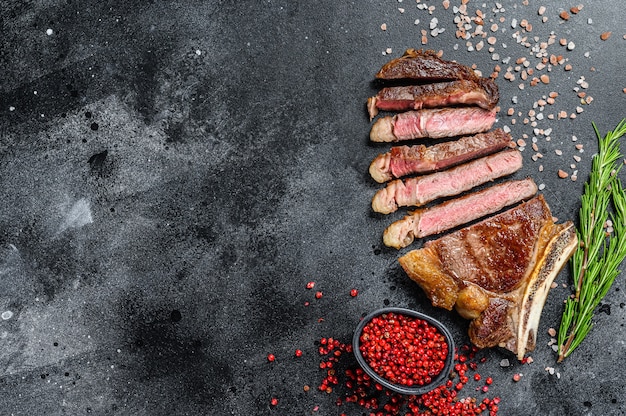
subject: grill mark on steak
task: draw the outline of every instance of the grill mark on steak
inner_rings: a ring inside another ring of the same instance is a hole
[[[376,78],[386,80],[409,79],[425,81],[467,79],[473,79],[477,78],[475,72],[470,68],[466,66],[455,62],[444,60],[438,57],[436,52],[432,50],[425,50],[407,49],[401,57],[392,60],[383,65],[376,75]]]
[[[383,88],[375,97],[368,98],[368,112],[371,120],[377,115],[379,110],[388,111],[395,111],[418,110],[424,108],[433,108],[457,105],[477,105],[485,109],[493,109],[499,101],[499,89],[493,80],[484,78],[468,80],[459,80],[428,84],[400,86]]]
[[[428,147],[423,145],[403,146],[393,146],[389,152],[377,156],[370,165],[369,172],[373,179],[380,183],[411,174],[429,173],[445,169],[473,159],[491,154],[508,147],[513,147],[514,144],[511,139],[511,135],[499,128],[494,130],[441,143]]]
[[[387,227],[383,235],[383,242],[387,246],[399,249],[410,245],[415,239],[437,234],[494,213],[508,206],[532,197],[537,191],[537,186],[530,177],[522,180],[506,182],[486,188],[486,189],[447,201],[429,208],[419,209]]]
[[[509,175],[521,169],[523,163],[522,154],[517,150],[511,149],[480,158],[447,170],[418,177],[411,178],[404,180],[399,179],[391,182],[384,188],[379,190],[372,199],[372,209],[376,212],[386,214],[394,212],[401,206],[421,206],[440,198],[458,195],[475,187],[504,176]]]
[[[480,348],[500,346],[514,352],[520,360],[535,347],[540,316],[552,282],[572,255],[578,244],[575,227],[571,221],[555,225],[551,212],[542,194],[530,200],[499,214],[425,244],[423,248],[411,251],[399,259],[400,264],[410,278],[421,287],[434,305],[450,310],[455,307],[460,315],[472,321],[469,327],[470,341]]]
[[[541,204],[529,204],[525,210],[513,210],[507,215],[501,216],[494,220],[486,220],[474,226],[460,230],[438,246],[438,253],[445,272],[453,275],[465,282],[473,283],[488,291],[499,292],[507,292],[517,288],[525,276],[526,271],[525,267],[535,253],[524,248],[535,246],[534,241],[544,223],[551,219],[549,211],[542,208]],[[486,245],[485,241],[498,242],[498,244]],[[531,217],[533,221],[525,221],[525,216]],[[461,258],[458,253],[465,253]]]
[[[374,142],[392,142],[422,138],[445,138],[464,135],[469,135],[484,132],[490,129],[496,120],[496,109],[488,110],[475,106],[469,107],[452,107],[432,109],[425,109],[400,113],[393,116],[388,116],[380,118],[374,123],[370,132],[370,140]]]
[[[458,139],[441,143],[428,147],[423,145],[403,146],[393,146],[389,152],[377,156],[371,164],[369,171],[371,175],[377,182],[382,183],[392,179],[412,174],[429,173],[445,169],[473,159],[491,154],[508,147],[514,147],[510,134],[498,129],[470,136],[465,136]]]

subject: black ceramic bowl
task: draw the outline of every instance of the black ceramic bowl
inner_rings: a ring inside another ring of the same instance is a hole
[[[453,362],[455,351],[455,347],[453,338],[450,332],[443,324],[429,316],[416,311],[402,308],[391,307],[377,310],[369,314],[361,320],[356,329],[353,338],[353,352],[359,364],[368,375],[379,384],[397,393],[408,395],[420,395],[432,390],[440,385],[444,384],[449,375]],[[440,333],[444,336],[448,345],[448,353],[443,370],[427,384],[418,386],[410,386],[392,383],[374,371],[367,362],[360,350],[360,336],[364,327],[375,317],[388,313],[394,313],[420,319],[437,328]]]

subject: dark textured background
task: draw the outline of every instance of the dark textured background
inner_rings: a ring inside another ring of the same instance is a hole
[[[366,1],[97,1],[5,1],[0,10],[0,313],[0,411],[1,415],[62,414],[158,415],[363,414],[362,408],[335,405],[336,395],[315,391],[323,373],[318,367],[317,340],[330,336],[348,342],[361,315],[385,305],[406,306],[431,314],[450,326],[458,344],[465,344],[467,323],[453,313],[433,309],[397,265],[399,252],[382,247],[381,232],[401,211],[388,218],[370,213],[370,199],[378,187],[366,172],[373,157],[387,148],[368,143],[369,126],[363,103],[376,92],[373,76],[383,63],[410,47],[422,48],[420,31],[436,16],[445,32],[428,38],[427,47],[444,51],[444,58],[475,65],[487,76],[499,63],[502,112],[496,126],[509,126],[516,140],[526,134],[525,167],[515,177],[531,176],[545,185],[544,194],[559,220],[576,219],[579,197],[596,147],[591,121],[604,133],[626,115],[622,1],[605,1],[600,8],[591,4],[565,22],[557,14],[575,3],[548,2],[543,24],[535,1],[470,2],[470,16],[478,6],[488,20],[498,21],[496,61],[487,50],[468,52],[464,41],[454,37],[454,10],[434,0],[432,16],[410,0]],[[513,355],[497,349],[487,351],[480,372],[496,380],[488,395],[465,388],[465,395],[500,397],[502,415],[617,415],[626,412],[623,377],[625,300],[623,275],[608,295],[590,336],[566,363],[557,366],[546,329],[558,326],[570,276],[562,272],[544,310],[533,364],[500,368],[500,360]],[[534,27],[527,41],[535,45],[554,33],[558,41],[547,52],[563,55],[574,68],[568,72],[558,65],[549,72],[551,84],[532,87],[503,79],[504,70],[523,55],[535,66],[539,58],[513,38],[512,20],[526,18]],[[550,140],[537,136],[542,160],[532,161],[533,126],[505,115],[516,95],[516,109],[526,115],[534,102],[552,91],[560,91],[556,104],[545,108],[544,115],[585,108],[575,119],[537,120],[537,128],[552,129]],[[583,76],[594,102],[582,106],[574,90]],[[559,168],[579,174],[576,182],[555,176]],[[560,37],[576,42],[571,52],[558,44]],[[585,145],[583,154],[575,150],[572,135]],[[514,372],[525,374],[518,384],[510,380]],[[610,30],[614,34],[604,43],[599,34]],[[275,353],[277,362],[267,363],[267,353]],[[305,353],[297,360],[292,354],[297,347]],[[304,288],[308,280],[317,282],[314,290]],[[349,296],[351,287],[360,290],[356,299]],[[315,289],[325,292],[322,299],[314,299]],[[279,398],[278,406],[270,408],[271,397]]]

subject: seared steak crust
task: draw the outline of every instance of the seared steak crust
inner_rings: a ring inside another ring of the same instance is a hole
[[[425,50],[407,49],[402,57],[394,59],[385,64],[376,75],[376,78],[388,80],[403,79],[415,79],[424,81],[443,80],[466,79],[473,79],[477,77],[474,71],[470,68],[455,62],[444,60],[438,57],[436,52],[432,50]]]
[[[535,242],[544,223],[552,219],[550,211],[542,209],[541,203],[527,203],[525,209],[510,210],[501,216],[489,218],[473,226],[462,229],[430,244],[436,247],[445,273],[458,277],[461,281],[473,283],[488,291],[497,292],[508,292],[518,287],[525,277],[527,266],[532,259]]]

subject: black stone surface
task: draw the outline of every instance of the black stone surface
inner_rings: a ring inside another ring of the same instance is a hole
[[[467,343],[467,323],[454,313],[432,308],[419,288],[410,283],[396,262],[400,252],[382,247],[381,232],[404,211],[386,217],[371,213],[369,202],[378,187],[367,175],[370,161],[387,147],[369,144],[365,100],[376,92],[374,74],[382,64],[410,47],[442,50],[445,58],[476,66],[486,77],[500,65],[501,112],[496,126],[509,127],[516,139],[525,139],[524,168],[513,177],[533,176],[559,220],[576,219],[579,197],[597,147],[591,121],[604,133],[626,115],[625,48],[622,1],[591,2],[565,22],[558,13],[577,4],[565,2],[469,2],[467,14],[484,11],[484,47],[477,51],[480,35],[470,39],[473,49],[455,35],[459,2],[423,2],[432,12],[413,1],[140,1],[52,1],[41,2],[4,1],[0,10],[0,308],[0,413],[6,415],[156,415],[367,414],[366,409],[334,402],[346,390],[338,386],[332,394],[316,391],[324,373],[319,367],[318,340],[329,336],[348,342],[361,315],[386,305],[408,307],[430,314],[450,326],[458,344]],[[487,394],[466,387],[461,393],[478,398],[500,396],[501,415],[620,415],[626,412],[621,364],[624,359],[624,278],[621,274],[595,317],[591,335],[569,359],[558,365],[546,330],[558,327],[564,299],[571,293],[569,270],[561,272],[544,308],[533,364],[517,364],[510,353],[497,349],[480,352],[487,360],[479,370],[495,380]],[[555,43],[547,46],[547,56],[560,54],[573,69],[549,65],[522,81],[515,60],[525,56],[533,69],[541,60],[538,47],[554,34]],[[552,91],[560,92],[554,104],[533,108]],[[548,73],[550,84],[530,85],[531,77]],[[557,178],[558,168],[577,175],[578,181]],[[445,31],[434,36],[429,29],[434,17]],[[533,161],[532,137],[543,157]],[[533,31],[524,33],[518,24],[526,18]],[[502,76],[510,66],[517,79],[509,81]],[[558,44],[561,38],[576,44],[571,50]],[[594,99],[581,105],[580,90]],[[517,384],[510,377],[519,371],[524,375]],[[512,36],[517,31],[527,39],[520,43]],[[512,361],[508,368],[499,367],[504,357]],[[605,30],[613,33],[607,41],[599,39]],[[565,110],[567,118],[547,118]],[[537,11],[545,4],[545,23]],[[486,38],[496,36],[492,52]]]

